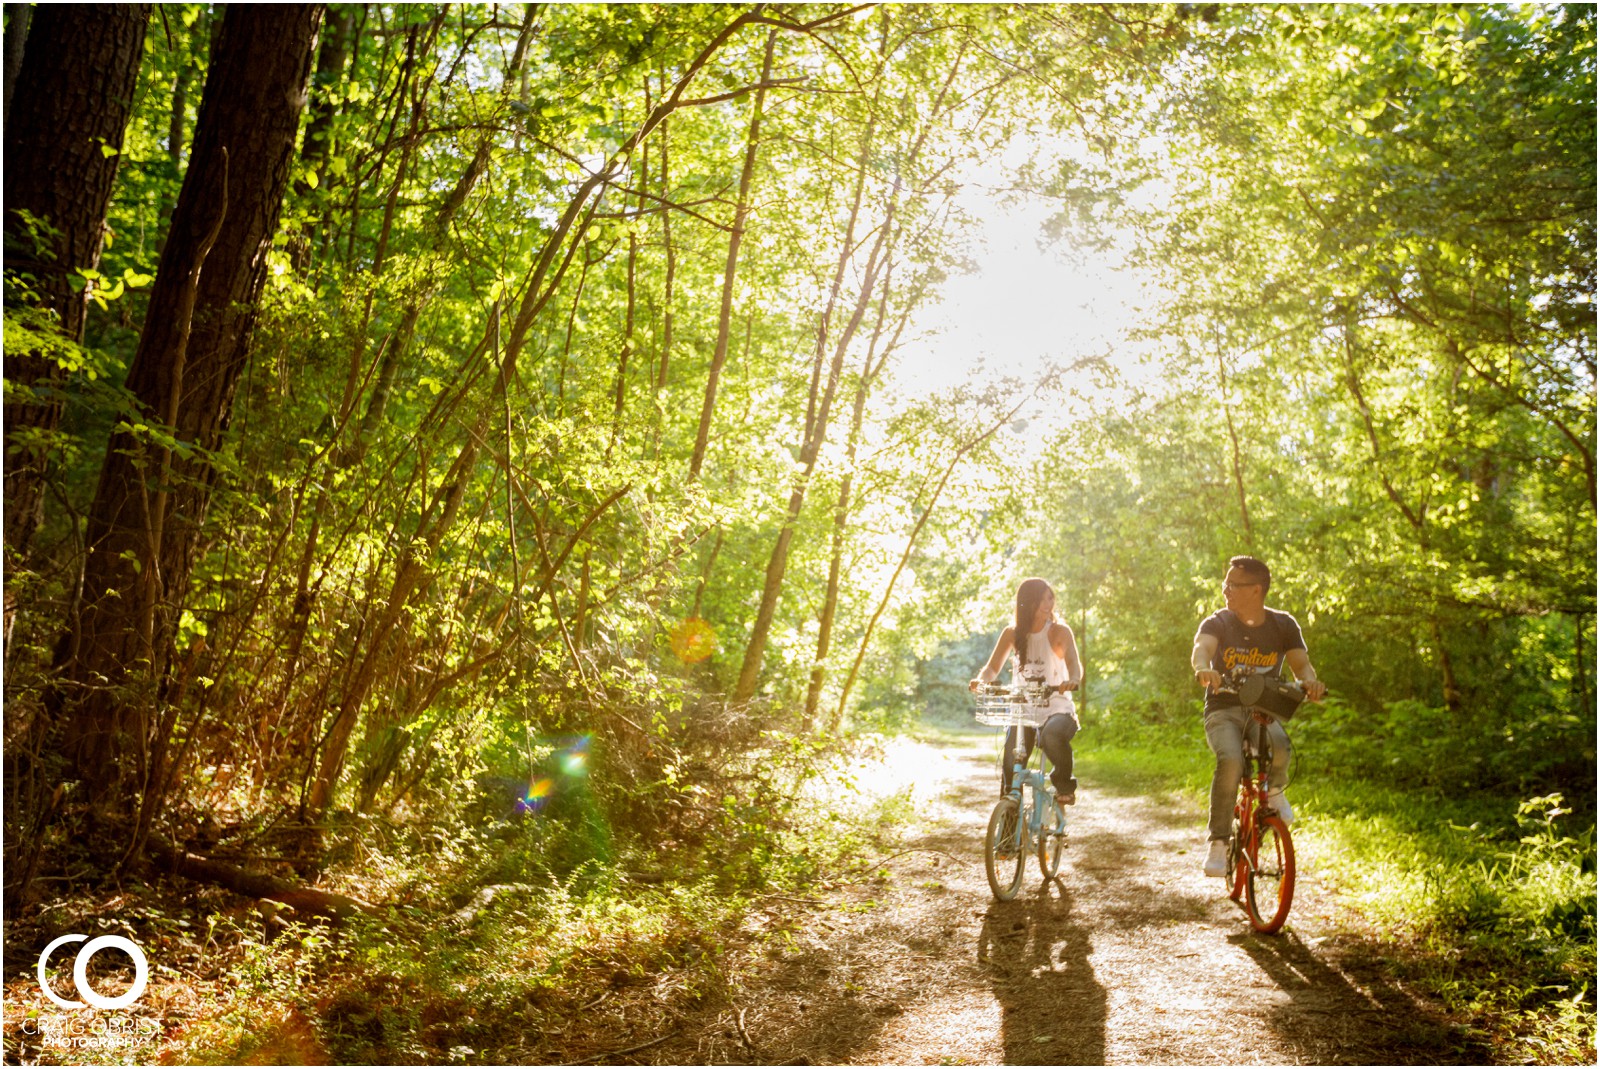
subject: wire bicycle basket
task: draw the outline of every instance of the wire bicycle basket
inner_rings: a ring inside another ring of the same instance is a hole
[[[976,693],[977,707],[974,714],[976,721],[981,724],[1003,727],[1034,725],[1041,711],[1047,709],[1056,688],[1030,682],[1025,684],[1006,687],[991,684],[981,688]]]

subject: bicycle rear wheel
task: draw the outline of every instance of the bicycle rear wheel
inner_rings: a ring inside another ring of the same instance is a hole
[[[1253,929],[1266,934],[1276,933],[1286,921],[1292,903],[1295,878],[1295,858],[1289,831],[1277,815],[1258,814],[1249,850],[1251,862],[1246,882],[1247,906]]]
[[[1046,879],[1054,878],[1059,870],[1066,837],[1064,814],[1059,804],[1051,803],[1044,813],[1045,826],[1041,827],[1041,832],[1037,847],[1038,859],[1042,873]]]
[[[1022,845],[1021,811],[1016,799],[1008,797],[1000,800],[993,809],[986,833],[984,854],[986,874],[992,891],[997,899],[1005,902],[1014,898],[1021,886],[1025,860]]]

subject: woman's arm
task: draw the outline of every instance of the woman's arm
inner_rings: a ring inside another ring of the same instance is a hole
[[[1067,690],[1076,690],[1083,680],[1083,670],[1074,634],[1069,625],[1058,623],[1053,630],[1052,639],[1052,646],[1065,663],[1068,676],[1067,683]]]
[[[1001,633],[989,661],[969,683],[969,689],[974,691],[979,684],[991,682],[998,677],[1000,670],[1013,647],[1014,627],[1007,626]]]

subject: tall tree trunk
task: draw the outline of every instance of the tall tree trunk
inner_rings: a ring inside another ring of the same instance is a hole
[[[1572,616],[1575,633],[1575,682],[1578,699],[1577,706],[1581,709],[1593,709],[1593,704],[1590,697],[1589,678],[1585,663],[1586,649],[1591,648],[1585,641],[1585,619],[1583,614],[1574,612]]]
[[[181,445],[176,451],[149,434],[113,433],[88,519],[81,614],[60,651],[68,710],[68,752],[93,793],[101,794],[117,782],[130,739],[142,764],[147,756],[149,707],[169,663],[176,613],[187,588],[193,555],[217,473],[207,456],[222,443],[237,383],[247,360],[266,264],[287,183],[321,5],[228,5],[217,37],[200,110],[191,158],[153,290],[147,319],[126,383],[145,420]],[[118,690],[132,676],[151,684],[130,712]]]
[[[204,7],[196,20],[191,38],[187,60],[181,63],[174,79],[168,117],[167,154],[175,177],[182,174],[186,150],[188,101],[192,82],[204,65],[203,56],[196,47],[198,42],[208,39],[209,15]],[[159,231],[155,252],[157,261],[164,250],[175,201],[176,182],[163,186],[158,209]]]
[[[60,333],[75,343],[83,338],[87,294],[73,291],[74,272],[98,267],[104,225],[141,58],[149,11],[149,4],[38,5],[29,19],[27,5],[6,5],[12,20],[7,32],[7,84],[9,101],[13,73],[18,117],[5,125],[4,189],[7,296],[13,295],[22,276],[30,276],[35,300],[59,325]],[[48,450],[42,443],[58,428],[63,406],[56,395],[64,379],[56,359],[35,352],[6,353],[4,536],[8,577],[4,628],[7,653],[13,616],[9,575],[26,557],[42,517]],[[27,46],[18,69],[12,69],[11,43],[27,33]],[[23,213],[52,229],[34,237]]]
[[[362,706],[388,653],[388,640],[416,592],[426,582],[429,561],[452,526],[471,478],[471,472],[487,429],[487,419],[482,417],[469,433],[467,445],[460,451],[442,486],[420,520],[417,539],[403,551],[390,592],[372,628],[366,650],[341,699],[340,707],[330,726],[307,804],[313,811],[323,810],[330,804]],[[426,547],[420,554],[413,546],[418,540]]]
[[[721,373],[727,358],[731,328],[734,289],[740,248],[750,208],[750,196],[758,150],[765,95],[764,89],[758,89],[755,95],[746,143],[746,149],[732,231],[725,263],[718,328],[695,445],[689,468],[689,479],[698,479],[707,449]],[[764,56],[761,84],[765,84],[770,78],[777,31],[769,33]]]
[[[301,153],[302,160],[316,170],[320,179],[325,177],[325,167],[333,148],[333,121],[338,111],[334,98],[342,80],[348,54],[353,16],[350,4],[329,5],[321,37],[310,97],[310,112],[306,127]]]
[[[1463,704],[1462,693],[1454,669],[1453,662],[1446,644],[1442,626],[1438,614],[1430,616],[1431,633],[1437,653],[1441,677],[1442,688],[1446,709],[1452,713],[1460,713]]]
[[[1232,469],[1241,520],[1245,534],[1246,547],[1251,553],[1255,553],[1255,541],[1247,504],[1247,496],[1243,470],[1242,453],[1234,417],[1229,390],[1226,361],[1219,341],[1217,347],[1217,362],[1223,410],[1225,416],[1231,448]]]
[[[868,392],[883,368],[893,344],[879,357],[877,353],[885,326],[890,285],[886,277],[871,341],[865,357],[855,393],[845,466],[834,514],[833,538],[826,592],[819,622],[816,652],[805,704],[805,726],[808,731],[814,727],[822,689],[825,681],[842,575],[844,550],[851,506],[855,464]]]
[[[3,103],[3,121],[9,128],[9,112],[26,44],[31,19],[32,5],[27,3],[6,3],[4,7],[6,22],[4,33]]]
[[[855,217],[853,213],[845,242],[845,252],[835,283],[835,291],[822,318],[809,403],[808,432],[800,450],[801,471],[795,480],[784,521],[765,573],[762,599],[745,653],[733,699],[745,701],[755,694],[766,642],[784,580],[788,551],[793,539],[828,428],[831,408],[841,374],[843,359],[871,299],[889,226],[880,227],[878,240],[868,258],[868,264],[853,313],[837,341],[825,380],[821,373],[825,358],[825,346],[833,305],[854,241]],[[857,209],[861,188],[857,187]]]
[[[399,325],[390,336],[382,352],[374,382],[362,420],[352,441],[339,451],[335,466],[346,468],[358,465],[363,460],[377,427],[382,423],[399,369],[410,355],[410,346],[428,296],[427,292],[413,292],[404,308]],[[446,249],[451,225],[490,163],[492,146],[486,138],[479,145],[472,159],[441,207],[430,228],[432,253],[439,254]]]
[[[338,101],[350,48],[354,5],[337,4],[327,6],[308,101],[309,115],[301,145],[301,160],[315,176],[315,188],[324,191],[319,200],[328,205],[328,164],[335,146],[334,122],[339,110]],[[289,252],[295,271],[302,274],[312,266],[314,245],[325,249],[332,226],[325,209],[313,212],[289,241]],[[305,178],[297,178],[293,187],[296,198],[309,196],[314,186]]]
[[[655,385],[658,397],[668,384],[674,324],[673,308],[675,291],[676,251],[673,241],[671,222],[672,212],[663,205],[662,216],[662,234],[665,258],[663,290],[662,330]],[[661,123],[660,153],[661,157],[660,179],[663,202],[671,201],[668,122]]]
[[[638,214],[628,232],[623,337],[618,357],[613,393],[613,414],[611,434],[606,454],[608,459],[621,436],[630,360],[633,354],[636,323],[637,268],[639,255],[638,226],[646,203],[645,188],[648,183],[648,141],[640,147],[641,158],[639,163],[640,185],[638,200]],[[646,110],[649,110],[648,82],[646,88]]]
[[[1002,427],[1012,422],[1025,401],[1019,403],[984,430],[960,445],[943,472],[925,508],[908,535],[905,548],[887,584],[882,597],[865,630],[855,659],[841,689],[840,699],[830,719],[829,730],[835,733],[839,730],[848,700],[869,648],[875,630],[888,606],[899,577],[903,572],[920,534],[931,517],[950,478],[964,457],[990,438]]]
[[[880,82],[856,160],[856,178],[849,215],[829,293],[819,321],[804,437],[799,458],[802,469],[793,486],[786,516],[764,577],[762,598],[746,649],[733,697],[737,701],[747,700],[755,694],[766,643],[786,570],[787,556],[807,494],[809,482],[827,432],[830,411],[846,351],[870,301],[876,281],[878,259],[891,228],[888,221],[880,227],[851,319],[839,336],[830,364],[826,358],[832,318],[839,302],[846,271],[856,249],[856,232],[863,204],[868,161],[874,145],[882,87]],[[829,368],[824,382],[823,371],[826,363]]]

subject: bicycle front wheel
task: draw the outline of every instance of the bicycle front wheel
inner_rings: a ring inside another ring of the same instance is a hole
[[[1277,815],[1258,814],[1249,851],[1251,861],[1246,882],[1247,905],[1253,929],[1266,934],[1276,933],[1285,923],[1292,903],[1295,878],[1295,862],[1292,842],[1288,829]]]
[[[985,865],[987,878],[995,897],[1001,901],[1008,901],[1015,897],[1022,883],[1024,863],[1020,806],[1016,798],[1002,798],[996,805],[989,821],[985,839]]]
[[[1047,880],[1055,877],[1059,870],[1066,837],[1064,814],[1059,804],[1051,803],[1046,808],[1044,815],[1045,826],[1041,827],[1041,832],[1037,846],[1037,856],[1042,873]]]
[[[1229,897],[1235,902],[1241,902],[1244,897],[1248,866],[1246,854],[1247,837],[1243,812],[1243,799],[1236,807],[1232,829],[1232,833],[1227,851],[1227,865],[1224,878],[1229,892]]]

